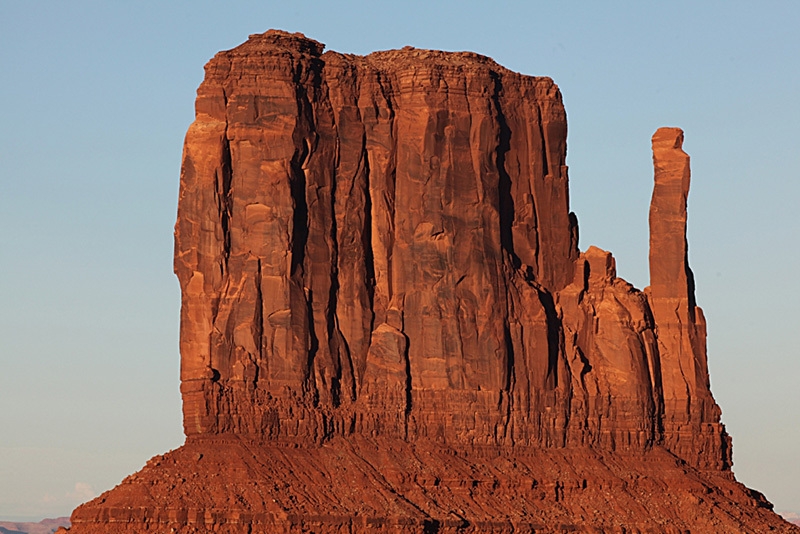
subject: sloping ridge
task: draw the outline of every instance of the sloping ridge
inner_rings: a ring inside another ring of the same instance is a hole
[[[686,203],[691,175],[679,128],[661,128],[653,136],[655,184],[650,213],[650,286],[641,292],[616,276],[614,257],[595,247],[579,252],[577,217],[569,212],[565,113],[558,87],[550,79],[516,74],[477,54],[404,49],[359,56],[338,54],[299,34],[269,31],[211,59],[198,92],[195,121],[186,135],[175,237],[175,270],[181,285],[181,385],[186,445],[150,461],[144,469],[73,513],[71,532],[425,532],[799,532],[774,513],[764,497],[736,482],[731,471],[731,444],[708,384],[704,314],[696,304],[686,242]]]

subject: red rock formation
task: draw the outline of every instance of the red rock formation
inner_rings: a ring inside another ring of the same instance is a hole
[[[290,447],[273,442],[258,444],[233,436],[190,440],[180,449],[152,459],[143,470],[125,479],[118,487],[73,513],[71,532],[96,533],[187,532],[351,533],[433,533],[446,534],[602,532],[712,533],[799,532],[768,510],[766,500],[719,471],[698,472],[659,446],[644,454],[613,453],[588,447],[546,448],[445,448],[431,440],[406,441],[390,438],[334,437],[318,448]]]
[[[660,128],[652,138],[655,183],[650,211],[650,285],[646,291],[657,329],[663,389],[663,422],[665,446],[681,458],[699,458],[699,466],[726,470],[731,464],[730,440],[719,423],[720,411],[711,394],[706,354],[706,322],[701,308],[696,305],[693,274],[688,264],[688,245],[686,237],[687,203],[690,181],[689,157],[682,149],[683,131],[677,128]],[[709,450],[724,451],[721,457],[706,455]]]
[[[362,58],[328,52],[320,57],[321,45],[294,35],[267,33],[213,59],[198,93],[197,118],[187,134],[176,237],[176,270],[183,292],[181,343],[185,428],[187,435],[232,432],[252,436],[319,441],[334,434],[377,433],[412,438],[426,436],[473,443],[564,443],[570,384],[561,352],[553,293],[570,282],[577,250],[568,208],[565,159],[566,121],[558,90],[550,79],[515,75],[482,56],[413,50],[382,52]],[[544,414],[550,413],[531,427],[528,413]],[[442,405],[452,406],[452,416],[442,418]]]
[[[496,532],[641,530],[711,532],[756,531],[765,526],[791,533],[763,497],[734,482],[730,469],[730,445],[708,386],[702,313],[695,305],[685,241],[688,165],[674,130],[659,130],[654,138],[656,182],[651,213],[651,288],[644,294],[617,277],[612,254],[593,247],[579,255],[576,218],[568,210],[565,114],[559,90],[550,79],[518,75],[477,54],[403,49],[361,57],[322,51],[324,46],[301,35],[270,31],[210,60],[198,94],[196,119],[186,137],[176,235],[175,270],[182,288],[181,373],[186,446],[157,459],[112,491],[77,509],[71,518],[77,533],[158,531],[201,532]]]
[[[562,307],[565,347],[573,381],[571,407],[572,428],[575,443],[597,445],[613,450],[620,448],[646,449],[661,441],[662,393],[659,356],[653,319],[645,295],[623,280],[616,277],[615,262],[611,254],[591,246],[577,262],[575,282],[560,293],[559,300]],[[691,457],[686,460],[694,464],[699,458]],[[712,457],[719,457],[719,451],[709,452]]]

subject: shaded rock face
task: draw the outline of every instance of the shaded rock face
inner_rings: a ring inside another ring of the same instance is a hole
[[[592,246],[579,253],[577,219],[569,212],[565,113],[558,88],[550,79],[518,75],[477,54],[406,49],[355,56],[323,51],[323,46],[298,34],[270,31],[210,60],[197,98],[196,117],[186,136],[175,238],[175,271],[181,284],[181,387],[187,443],[73,513],[73,532],[158,532],[522,532],[579,531],[738,532],[797,532],[773,513],[766,499],[732,479],[730,443],[709,388],[703,312],[695,305],[693,280],[687,263],[686,222],[689,167],[680,129],[662,128],[653,137],[655,185],[651,210],[651,286],[642,292],[617,277],[613,255]]]

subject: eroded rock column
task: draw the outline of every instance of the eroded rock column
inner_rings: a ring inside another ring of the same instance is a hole
[[[730,448],[727,435],[719,422],[720,410],[711,396],[706,353],[706,324],[702,310],[696,305],[693,275],[688,263],[687,224],[687,201],[690,184],[690,158],[682,149],[684,134],[680,128],[659,128],[652,138],[655,181],[649,216],[650,232],[650,287],[646,290],[656,325],[663,392],[663,437],[665,446],[680,457],[696,459],[698,467],[723,468],[730,464]]]

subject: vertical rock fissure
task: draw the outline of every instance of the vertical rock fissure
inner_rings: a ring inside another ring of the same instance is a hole
[[[569,212],[568,216],[570,233],[570,253],[573,260],[577,259],[579,252],[579,224],[577,216],[574,212]]]
[[[544,119],[540,102],[537,99],[536,103],[536,107],[538,115],[538,119],[537,123],[542,143],[541,152],[545,177],[551,177],[552,174],[550,168],[548,150],[548,141],[544,126]]]
[[[232,183],[232,160],[230,143],[226,133],[222,143],[221,166],[220,165],[221,176],[217,175],[217,185],[216,189],[218,209],[220,214],[220,223],[223,235],[223,254],[225,266],[230,258],[231,248],[230,220],[232,215],[232,206],[233,204],[231,191]]]
[[[664,429],[664,401],[661,371],[661,364],[658,343],[654,341],[648,341],[645,346],[644,351],[650,374],[650,380],[651,392],[654,412],[651,425],[653,436],[653,440],[656,444],[662,440]],[[643,308],[645,324],[651,333],[655,330],[655,321],[647,299],[645,299]]]
[[[547,216],[550,208],[548,204],[552,199],[552,183],[547,178],[552,178],[548,153],[548,145],[544,123],[544,119],[540,102],[536,99],[535,104],[537,115],[537,124],[541,145],[538,149],[542,159],[543,176],[544,180],[534,182],[531,192],[533,198],[532,215],[537,234],[534,257],[537,278],[551,289],[552,275],[554,274],[547,269],[547,262],[553,259],[546,256],[552,251],[553,243],[553,229],[552,224],[547,224]],[[531,166],[535,162],[531,161]]]
[[[498,185],[500,233],[501,247],[507,253],[512,265],[516,270],[522,263],[514,252],[513,235],[512,227],[514,222],[515,208],[513,199],[511,178],[506,169],[505,158],[510,149],[511,132],[501,106],[500,97],[502,93],[502,83],[498,75],[492,71],[492,77],[494,84],[494,92],[492,96],[499,131],[496,152],[496,165],[499,177]]]
[[[370,171],[369,160],[366,145],[366,132],[362,137],[362,152],[361,159],[363,166],[363,172],[365,180],[364,189],[365,200],[364,215],[364,224],[362,234],[362,247],[364,252],[365,266],[365,283],[368,301],[368,311],[370,315],[367,348],[372,344],[372,333],[375,327],[375,290],[376,280],[374,260],[374,253],[372,243],[373,206],[370,185]],[[356,387],[356,391],[360,391],[366,366],[366,357],[359,364],[358,375],[359,382]]]
[[[404,422],[404,439],[408,439],[409,424],[409,420],[412,412],[413,404],[412,377],[410,360],[409,355],[410,339],[404,332],[402,334],[405,340],[405,349],[403,353],[403,357],[405,366],[405,399]]]
[[[306,392],[311,394],[312,403],[316,406],[319,402],[319,392],[315,384],[314,371],[314,362],[318,348],[318,341],[314,327],[313,306],[313,291],[307,287],[305,270],[306,252],[309,236],[309,208],[307,198],[307,179],[305,167],[310,156],[311,149],[307,138],[309,126],[306,119],[311,115],[310,106],[302,84],[302,67],[299,63],[293,71],[297,107],[295,127],[292,136],[295,148],[290,163],[290,191],[293,209],[292,218],[290,273],[291,283],[296,284],[297,290],[292,293],[305,301],[305,328],[308,333],[308,352],[305,356],[306,366],[306,374],[303,387]]]
[[[397,151],[398,128],[395,118],[395,108],[392,98],[393,92],[390,78],[384,78],[383,74],[377,73],[377,81],[386,104],[389,117],[391,136],[389,141],[390,151],[386,171],[386,202],[389,213],[388,219],[390,223],[389,234],[387,240],[386,260],[387,264],[387,303],[391,303],[394,296],[393,253],[395,242],[395,231],[396,227],[395,214]]]
[[[256,290],[254,317],[254,331],[253,335],[257,352],[255,356],[257,359],[254,368],[254,375],[252,381],[254,384],[258,382],[260,367],[264,361],[264,347],[265,343],[264,336],[263,296],[262,289],[262,263],[260,257],[257,260],[257,268],[255,280]]]
[[[302,283],[306,246],[308,238],[308,205],[306,199],[306,176],[303,166],[309,153],[308,142],[303,138],[299,149],[296,149],[290,163],[291,175],[290,188],[293,204],[291,247],[291,266],[290,270],[291,276],[299,276],[299,281]]]
[[[693,324],[695,320],[696,297],[695,292],[695,280],[693,272],[689,265],[688,258],[688,239],[687,241],[685,255],[686,260],[684,265],[687,283],[688,302],[689,318]]]
[[[547,372],[545,383],[546,387],[551,390],[555,390],[559,386],[558,367],[558,360],[562,352],[561,348],[562,330],[561,332],[560,322],[553,297],[547,290],[539,289],[539,297],[545,311],[547,327],[547,343],[548,347]]]
[[[322,207],[322,214],[323,225],[327,215],[329,226],[326,230],[327,238],[323,240],[328,250],[328,289],[324,309],[325,337],[324,342],[327,348],[330,384],[328,384],[331,405],[335,408],[341,405],[343,369],[345,364],[349,364],[349,351],[343,338],[338,331],[337,308],[340,287],[338,259],[339,255],[339,242],[336,206],[336,198],[338,175],[337,168],[340,157],[340,142],[338,129],[330,98],[330,89],[324,74],[324,62],[313,62],[317,76],[314,88],[314,105],[311,106],[313,125],[317,141],[320,145],[320,154],[324,153],[327,145],[333,142],[332,158],[324,158],[320,171],[323,175],[322,184],[317,184],[320,189],[329,188],[329,197],[327,205]],[[343,351],[348,361],[342,362]],[[330,177],[326,185],[325,174]]]
[[[329,234],[330,244],[330,283],[327,307],[325,311],[327,340],[331,354],[331,358],[334,368],[330,386],[332,406],[337,407],[341,402],[341,390],[343,362],[341,361],[342,351],[340,346],[341,338],[338,334],[338,330],[336,314],[339,290],[340,286],[338,263],[338,239],[336,209],[336,197],[337,175],[334,167],[331,171],[330,196],[330,207],[331,221]],[[349,350],[345,350],[349,362],[350,357]]]
[[[309,383],[314,386],[312,389],[312,395],[314,406],[318,406],[320,401],[320,393],[319,388],[316,383],[316,377],[315,362],[317,353],[319,349],[319,340],[317,336],[314,321],[314,312],[313,307],[314,297],[313,290],[309,288],[305,288],[306,308],[305,306],[306,314],[307,328],[309,340],[309,348],[307,358],[309,373]]]
[[[511,423],[514,406],[515,374],[515,356],[512,338],[507,317],[503,325],[503,337],[506,353],[506,374],[504,387],[507,397],[505,418],[504,425],[504,434],[508,436],[508,428]]]

